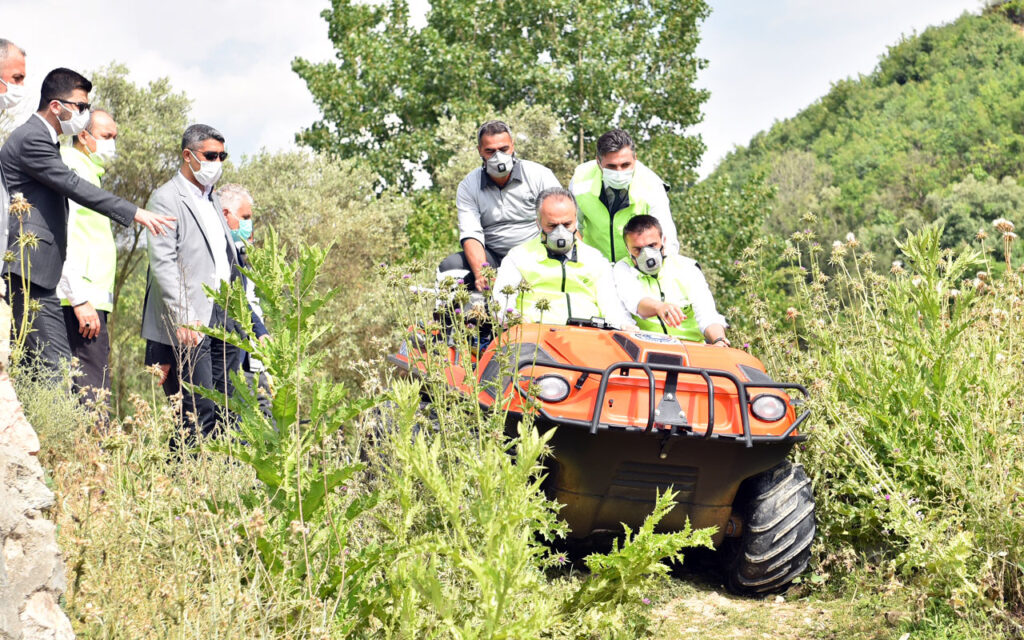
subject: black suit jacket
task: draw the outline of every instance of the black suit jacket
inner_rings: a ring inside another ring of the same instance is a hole
[[[4,271],[23,276],[22,264],[19,258],[18,239],[21,232],[30,232],[38,236],[38,246],[33,249],[25,248],[31,267],[29,276],[32,284],[54,290],[59,281],[67,250],[69,198],[127,227],[132,221],[137,208],[134,204],[97,187],[80,177],[66,166],[61,158],[58,145],[53,143],[48,126],[34,114],[13,132],[0,150],[0,165],[10,194],[21,192],[33,208],[20,220],[12,214],[9,220],[9,249],[14,252],[15,261],[4,266]]]

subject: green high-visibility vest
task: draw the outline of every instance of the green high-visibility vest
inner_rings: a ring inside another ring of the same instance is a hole
[[[114,286],[117,262],[115,241],[109,218],[82,206],[71,207],[68,222],[68,255],[66,265],[80,276],[83,287],[79,295],[93,304],[97,310],[112,311]],[[71,146],[61,146],[62,159],[68,167],[82,178],[99,187],[100,179],[105,170],[94,162],[85,154]],[[69,307],[70,300],[62,299],[61,304]]]
[[[569,317],[585,318],[598,317],[602,315],[597,302],[597,284],[599,280],[598,270],[581,262],[569,260],[562,261],[549,256],[539,237],[528,241],[513,251],[526,253],[523,257],[516,256],[516,265],[530,290],[519,293],[516,304],[524,322],[542,322],[550,324],[565,324]],[[547,309],[542,311],[536,307],[541,300],[546,301]],[[579,246],[572,253],[578,254]]]
[[[664,185],[651,179],[648,172],[635,171],[633,180],[628,188],[628,205],[611,216],[607,208],[600,200],[603,184],[602,171],[595,160],[580,165],[576,168],[571,182],[573,193],[579,206],[583,237],[589,245],[598,249],[612,264],[628,255],[622,233],[625,225],[635,215],[650,214],[650,200],[659,192],[664,193]]]
[[[637,269],[630,258],[623,259],[634,271],[647,297],[676,304],[687,317],[678,327],[670,327],[656,315],[649,318],[643,318],[636,314],[632,314],[639,328],[643,330],[675,336],[682,340],[704,343],[705,339],[698,325],[686,288],[680,262],[673,256],[669,256],[665,260],[658,274],[654,276],[644,274]]]

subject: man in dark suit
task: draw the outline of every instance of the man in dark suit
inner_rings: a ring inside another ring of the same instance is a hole
[[[50,72],[43,81],[38,111],[12,133],[0,151],[0,164],[10,193],[22,193],[31,206],[30,212],[9,218],[9,248],[14,254],[14,261],[3,268],[10,282],[8,294],[19,331],[29,331],[25,343],[26,353],[57,378],[65,361],[71,358],[57,287],[66,255],[69,208],[68,198],[125,226],[137,221],[156,235],[173,225],[173,218],[147,211],[82,179],[65,165],[59,152],[58,135],[78,135],[89,121],[88,95],[92,88],[90,80],[69,69],[59,68]],[[39,304],[26,306],[26,298]]]
[[[238,325],[223,309],[206,295],[204,285],[218,291],[221,283],[238,278],[238,255],[213,186],[220,177],[222,163],[226,158],[223,135],[209,125],[195,124],[187,128],[182,137],[181,167],[171,180],[160,186],[151,196],[148,207],[175,220],[175,231],[162,236],[148,235],[149,268],[141,335],[147,340],[146,364],[160,366],[164,392],[170,397],[181,391],[187,444],[194,444],[197,435],[216,435],[218,420],[216,405],[210,400],[183,388],[183,382],[232,394],[227,375],[241,364],[237,348],[194,330],[198,326],[217,326],[238,332]],[[258,338],[266,332],[261,323],[253,328]],[[177,449],[176,438],[170,445]]]

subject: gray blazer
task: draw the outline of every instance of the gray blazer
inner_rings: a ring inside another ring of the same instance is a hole
[[[9,194],[21,192],[33,207],[21,223],[14,215],[9,218],[9,245],[17,259],[3,269],[15,274],[23,274],[17,244],[21,228],[36,235],[39,241],[36,248],[27,250],[32,284],[54,290],[59,281],[67,251],[68,217],[68,197],[124,226],[132,224],[137,206],[82,179],[67,167],[61,158],[58,145],[53,143],[49,128],[38,116],[34,115],[12,132],[0,151],[0,163]]]
[[[147,232],[149,267],[141,337],[177,348],[176,330],[178,326],[195,322],[210,325],[224,318],[214,318],[215,306],[202,289],[204,284],[217,289],[215,262],[211,247],[183,179],[177,175],[154,191],[146,208],[157,213],[174,216],[176,226],[163,235],[157,236]],[[225,244],[233,279],[239,275],[237,268],[237,253],[224,217],[217,215],[226,239]],[[222,211],[219,203],[214,197],[214,207],[217,212]]]

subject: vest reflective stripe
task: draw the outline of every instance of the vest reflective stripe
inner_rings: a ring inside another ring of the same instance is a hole
[[[642,274],[634,268],[647,297],[657,300],[667,301],[678,305],[686,317],[679,327],[665,325],[657,315],[645,319],[634,314],[634,319],[641,330],[672,335],[687,341],[701,342],[705,341],[696,320],[694,312],[687,295],[677,261],[670,258],[666,260],[657,277]]]
[[[548,257],[547,250],[537,238],[525,244],[527,259],[516,263],[525,282],[530,285],[530,290],[519,294],[516,305],[525,322],[542,322],[552,324],[565,324],[569,317],[589,318],[602,315],[597,303],[597,291],[598,273],[585,264],[568,260],[564,262]],[[547,300],[548,309],[542,312],[536,307],[540,300]]]
[[[82,287],[78,294],[89,301],[99,310],[113,311],[113,295],[117,264],[116,247],[110,219],[85,207],[79,207],[70,211],[68,223],[68,237],[69,253],[77,258],[71,266],[82,280]],[[98,187],[104,171],[84,154],[73,147],[61,147],[62,160],[79,176]],[[71,303],[66,299],[61,299],[63,306]]]
[[[662,184],[650,184],[644,172],[635,176],[628,189],[629,205],[612,216],[600,199],[603,186],[602,171],[594,160],[577,166],[572,179],[573,193],[576,198],[584,223],[583,234],[587,244],[598,249],[613,264],[628,254],[622,234],[623,229],[628,220],[637,215],[650,214],[649,195],[656,189],[665,190]]]

